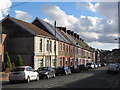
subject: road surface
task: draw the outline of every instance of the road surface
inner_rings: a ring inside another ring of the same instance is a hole
[[[38,81],[32,81],[29,83],[20,82],[14,83],[12,84],[8,82],[8,83],[2,85],[3,90],[5,88],[120,88],[119,83],[120,85],[120,76],[119,72],[118,74],[107,74],[107,67],[100,67],[102,68],[91,69],[87,71],[83,71],[79,73],[75,73],[70,75],[56,76],[55,78],[47,79],[42,79]]]

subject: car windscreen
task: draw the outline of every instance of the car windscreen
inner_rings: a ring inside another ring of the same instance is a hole
[[[109,68],[115,68],[119,65],[116,64],[109,64]]]
[[[10,71],[13,72],[24,71],[24,68],[14,68]]]
[[[92,65],[92,63],[87,63],[87,65]]]
[[[57,67],[59,68],[55,68],[58,69],[63,69],[63,67]]]
[[[39,70],[38,71],[48,70],[48,67],[41,67],[37,69]]]

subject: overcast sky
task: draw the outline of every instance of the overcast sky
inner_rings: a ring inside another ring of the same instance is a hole
[[[71,30],[79,34],[81,38],[82,38],[91,46],[95,48],[101,49],[105,49],[110,50],[118,47],[117,41],[113,40],[118,37],[118,14],[117,2],[70,2],[72,3],[67,2],[63,3],[59,2],[53,3],[55,2],[41,3],[42,2],[36,3],[32,2],[30,3],[21,5],[14,8],[9,8],[7,7],[11,7],[13,5],[19,4],[20,2],[19,3],[13,2],[9,0],[0,0],[0,19],[4,18],[9,12],[12,17],[13,17],[30,22],[36,17],[38,17],[52,24],[54,24],[55,19],[57,22],[57,26],[63,26],[70,30]],[[7,8],[7,9],[2,10],[4,9],[2,8]],[[93,1],[95,0],[91,0]]]

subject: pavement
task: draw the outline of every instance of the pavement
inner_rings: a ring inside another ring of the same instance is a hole
[[[9,82],[9,73],[4,72],[0,72],[0,82],[2,82],[2,84],[5,84]]]

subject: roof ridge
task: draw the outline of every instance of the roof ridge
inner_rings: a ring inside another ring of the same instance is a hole
[[[19,19],[12,17],[9,15],[7,15],[3,21],[7,19],[7,18],[11,20],[15,23],[19,25],[27,31],[34,35],[40,35],[49,37],[54,39],[54,37],[45,31],[33,24]]]

